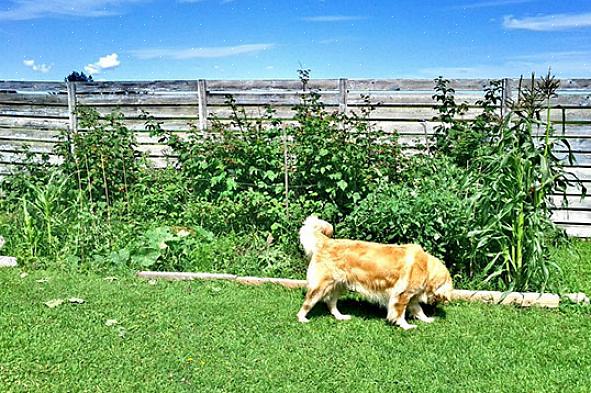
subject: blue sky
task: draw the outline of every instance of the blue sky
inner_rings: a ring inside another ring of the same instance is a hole
[[[545,73],[549,65],[559,77],[591,77],[591,0],[546,1],[526,0],[437,0],[403,1],[305,0],[294,1],[262,0],[0,0],[0,80],[61,80],[73,70],[89,72],[97,80],[210,79],[229,79],[296,78],[298,67],[311,68],[313,78],[432,78],[439,75],[448,77],[483,78],[514,77],[532,72]]]

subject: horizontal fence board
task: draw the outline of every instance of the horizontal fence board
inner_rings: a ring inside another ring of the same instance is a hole
[[[23,154],[0,151],[0,161],[7,163],[14,164],[23,164],[28,162]],[[53,154],[49,154],[49,163],[53,165],[57,165],[63,162],[63,158],[57,155]],[[33,158],[33,162],[41,162],[41,157],[40,155]]]
[[[228,91],[257,90],[283,90],[302,91],[303,85],[300,80],[289,80],[207,80],[207,87],[208,91],[213,91],[217,90]],[[332,90],[338,90],[339,79],[312,79],[307,82],[306,87],[309,91],[311,89]]]
[[[4,116],[0,115],[0,126],[5,128],[10,127],[21,128],[44,129],[67,129],[69,124],[68,119],[54,119],[31,117],[20,117]]]
[[[373,105],[395,106],[404,105],[418,105],[430,107],[434,106],[435,102],[432,97],[432,94],[428,94],[424,92],[397,92],[383,91],[385,92],[372,91],[367,93],[353,92],[349,91],[347,99],[347,104],[351,106],[365,106],[367,100]],[[483,98],[483,94],[477,94],[473,92],[455,96],[459,103],[465,101],[472,105]]]
[[[209,115],[229,120],[233,113],[232,109],[226,106],[209,106],[208,109]],[[238,109],[243,109],[248,119],[253,120],[259,119],[265,117],[266,113],[266,108],[263,106],[255,106],[253,107],[242,107]],[[272,117],[275,118],[285,120],[293,119],[296,113],[295,111],[288,107],[275,107]]]
[[[432,92],[435,85],[434,81],[430,79],[394,79],[388,80],[366,79],[361,80],[353,79],[349,79],[347,82],[347,86],[350,91],[375,90],[389,90],[393,91],[402,90],[423,90]],[[457,90],[475,90],[482,91],[484,87],[488,86],[490,82],[486,79],[474,79],[470,80],[454,79],[450,79],[450,87],[451,87]]]
[[[32,117],[66,118],[70,115],[66,105],[62,106],[43,106],[26,104],[24,105],[6,104],[0,103],[0,116],[9,116]]]
[[[152,117],[156,120],[161,119],[184,119],[188,118],[193,119],[198,119],[198,105],[159,105],[161,106],[150,108],[147,110],[138,106],[129,107],[111,106],[102,106],[93,108],[103,116],[115,113],[120,113],[124,115],[125,120],[141,120],[144,113],[148,116]]]
[[[0,103],[4,104],[21,105],[25,104],[43,106],[63,105],[67,106],[67,94],[54,94],[42,93],[34,94],[12,93],[4,92],[0,90]]]
[[[59,139],[60,137],[59,131],[53,130],[47,130],[31,128],[0,128],[0,140],[12,140],[10,139],[19,140],[44,140],[49,141]]]
[[[167,93],[173,91],[177,92],[192,91],[196,91],[197,87],[197,80],[173,80],[169,81],[163,80],[158,81],[116,81],[94,82],[89,83],[81,82],[76,82],[76,92],[81,95],[90,94],[123,94],[138,95],[162,92]]]
[[[268,104],[272,105],[293,106],[300,104],[302,102],[302,98],[308,96],[308,93],[298,92],[266,93],[245,93],[231,94],[224,92],[217,92],[219,93],[210,92],[208,96],[208,105],[226,105],[229,95],[235,100],[237,105],[264,105]],[[334,92],[320,92],[320,98],[323,103],[329,105],[338,105],[338,94]]]
[[[51,153],[56,143],[40,142],[29,142],[11,141],[7,143],[6,141],[0,141],[0,151],[7,152],[19,152],[24,153],[26,149],[30,150],[31,152],[38,153]]]
[[[137,146],[137,150],[142,153],[157,157],[164,157],[172,155],[172,151],[168,146],[157,144],[142,144]]]
[[[569,92],[565,93],[558,93],[559,95],[551,99],[551,106],[556,107],[560,106],[561,107],[569,108],[578,107],[591,107],[591,94],[588,92],[574,92],[576,93]]]
[[[552,212],[552,220],[559,223],[570,224],[587,224],[591,225],[591,211],[565,210],[556,210]]]
[[[564,79],[560,80],[560,87],[559,91],[560,93],[563,89],[564,90],[587,89],[585,90],[591,89],[591,79]],[[518,85],[514,83],[514,87]]]
[[[110,94],[77,96],[78,104],[82,106],[98,107],[105,106],[117,106],[126,107],[126,106],[147,108],[146,110],[163,105],[197,105],[198,101],[197,91],[183,94],[168,94],[122,95],[118,95]]]
[[[65,82],[55,82],[33,81],[0,81],[0,91],[31,92],[39,92],[62,93],[66,93],[67,90]]]
[[[577,237],[582,238],[590,238],[591,236],[591,225],[583,224],[585,225],[576,225],[562,224],[558,224],[560,227],[564,229],[569,236]]]
[[[586,210],[591,211],[591,198],[586,198],[582,199],[578,196],[567,195],[566,198],[567,204],[565,207],[563,204],[564,197],[561,195],[550,195],[550,201],[555,205],[555,209],[568,210]]]

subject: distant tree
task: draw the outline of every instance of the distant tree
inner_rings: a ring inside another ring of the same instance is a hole
[[[65,79],[65,81],[76,82],[93,82],[93,79],[91,75],[85,75],[83,71],[79,73],[75,71],[74,71],[68,75]]]

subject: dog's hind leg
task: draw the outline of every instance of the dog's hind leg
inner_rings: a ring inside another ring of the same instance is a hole
[[[405,311],[410,299],[409,295],[403,292],[404,293],[392,293],[389,300],[388,305],[388,309],[387,320],[397,325],[405,330],[416,328],[416,326],[408,323],[405,318]]]
[[[331,314],[338,320],[347,320],[351,319],[351,315],[347,315],[343,314],[339,311],[337,307],[337,303],[338,299],[342,292],[342,288],[338,285],[325,297],[325,301],[328,307]]]
[[[417,297],[414,297],[410,302],[408,306],[409,313],[415,318],[420,321],[427,323],[432,323],[435,319],[426,315],[425,314],[419,302]]]

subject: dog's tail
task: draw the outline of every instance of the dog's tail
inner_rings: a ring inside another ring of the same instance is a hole
[[[331,237],[333,233],[333,228],[331,224],[315,216],[311,215],[304,222],[299,232],[300,236],[300,242],[304,250],[307,257],[311,257],[317,250],[321,242],[328,237]]]

